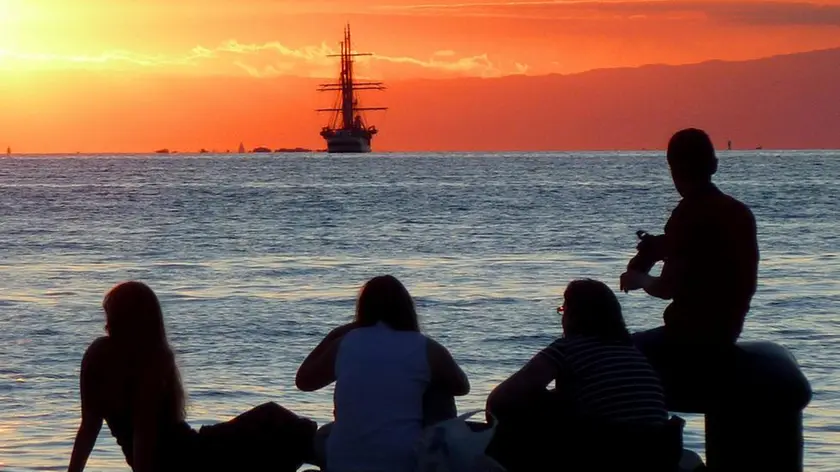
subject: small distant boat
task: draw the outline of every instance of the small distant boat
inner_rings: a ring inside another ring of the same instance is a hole
[[[360,90],[384,90],[385,88],[381,82],[355,82],[353,76],[353,58],[357,56],[369,56],[371,53],[352,53],[350,28],[347,24],[344,33],[344,41],[340,42],[341,48],[341,68],[339,82],[320,85],[318,91],[324,92],[333,91],[340,92],[337,101],[338,105],[334,108],[317,109],[321,112],[332,112],[329,124],[323,127],[320,133],[327,143],[327,151],[331,153],[364,153],[371,152],[371,138],[379,132],[375,126],[367,126],[361,112],[387,110],[383,107],[360,107],[356,93]]]
[[[170,153],[169,149],[165,148],[154,151],[157,154],[168,154]]]
[[[242,154],[246,153],[245,147],[244,146],[242,142],[240,142],[240,144],[238,148],[238,153]]]
[[[252,150],[252,153],[268,153],[272,152],[270,148],[264,147],[257,147]]]

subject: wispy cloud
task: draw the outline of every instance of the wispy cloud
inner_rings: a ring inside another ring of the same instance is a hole
[[[435,69],[453,72],[464,72],[470,75],[489,76],[497,76],[503,73],[493,63],[486,54],[475,56],[456,58],[453,57],[451,60],[443,60],[437,59],[437,56],[427,60],[422,60],[411,57],[401,57],[383,56],[374,54],[371,59],[373,61],[382,61],[395,64],[404,64],[416,66],[428,69]]]
[[[94,55],[74,55],[0,50],[0,68],[32,67],[50,69],[71,68],[160,70],[165,71],[189,70],[196,73],[220,74],[243,73],[256,77],[270,77],[282,75],[292,75],[316,77],[330,77],[336,74],[337,60],[328,56],[339,52],[326,43],[295,48],[289,47],[280,42],[244,43],[234,40],[228,40],[214,47],[197,46],[182,54],[168,55],[142,53],[130,51],[109,51]],[[411,76],[423,75],[421,71],[458,75],[490,77],[522,71],[518,65],[511,65],[509,70],[504,70],[492,61],[487,54],[464,56],[450,50],[440,50],[430,54],[429,58],[375,54],[357,59],[359,75],[378,76],[391,74]]]

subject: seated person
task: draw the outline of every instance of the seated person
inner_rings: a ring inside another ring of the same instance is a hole
[[[548,466],[575,471],[574,465],[591,462],[585,453],[587,438],[606,437],[609,431],[626,431],[627,436],[613,434],[615,442],[623,443],[634,439],[632,431],[658,431],[665,428],[668,417],[661,385],[655,372],[643,355],[635,348],[622,316],[621,306],[612,290],[601,282],[585,279],[571,282],[565,290],[563,306],[557,309],[562,313],[563,336],[538,353],[520,370],[493,390],[487,400],[487,408],[499,422],[497,432],[487,452],[510,471],[543,469]],[[613,454],[612,446],[599,444],[600,456]],[[681,447],[676,445],[673,452],[678,462]],[[555,384],[555,390],[546,390],[552,380]]]
[[[295,471],[311,455],[311,445],[317,426],[314,421],[302,418],[274,403],[263,404],[227,422],[203,427],[196,432],[185,421],[185,394],[173,351],[167,340],[161,307],[155,293],[145,284],[133,281],[118,284],[106,296],[103,303],[108,335],[95,340],[86,351],[81,364],[80,387],[82,418],[75,440],[68,472],[83,472],[104,420],[123,451],[127,464],[136,472],[259,470]]]
[[[414,472],[415,449],[424,426],[432,421],[454,416],[454,396],[466,395],[470,388],[467,377],[444,347],[421,333],[413,300],[404,286],[393,275],[374,277],[362,287],[356,305],[355,321],[337,328],[328,334],[303,362],[297,373],[296,384],[302,391],[315,391],[336,382],[334,397],[334,423],[323,426],[316,440],[316,452],[325,449],[325,462],[317,464],[334,472],[354,471],[377,472]]]
[[[663,381],[669,406],[688,404],[706,410],[713,400],[714,384],[708,379],[717,379],[724,384],[736,342],[740,335],[756,289],[759,258],[755,218],[750,209],[743,203],[719,190],[711,180],[719,165],[712,142],[706,133],[697,129],[687,129],[676,132],[668,143],[667,160],[674,185],[682,199],[672,213],[665,227],[663,235],[645,238],[638,246],[639,252],[619,279],[622,291],[643,290],[651,296],[671,301],[663,314],[664,326],[634,334],[634,343],[651,362]],[[664,262],[660,276],[648,275],[649,269],[660,260]]]

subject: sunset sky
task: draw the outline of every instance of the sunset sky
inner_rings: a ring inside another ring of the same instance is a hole
[[[158,145],[144,139],[98,136],[100,149],[78,135],[92,132],[87,118],[107,123],[110,110],[146,103],[137,113],[152,114],[174,107],[190,107],[189,98],[179,99],[176,90],[187,90],[202,97],[223,95],[247,100],[248,90],[225,88],[230,78],[264,81],[295,77],[310,78],[335,76],[336,62],[324,56],[337,50],[343,24],[351,22],[356,48],[375,54],[358,62],[359,74],[389,81],[470,77],[491,78],[517,74],[535,75],[576,73],[598,68],[631,67],[652,63],[685,64],[715,59],[744,60],[781,54],[840,47],[840,0],[806,1],[690,1],[676,0],[630,1],[315,0],[297,1],[283,0],[0,0],[0,144],[34,152],[79,149],[87,151],[134,151]],[[194,129],[188,139],[159,146],[196,146],[204,137]],[[310,87],[296,92],[307,96],[306,107],[318,101]],[[315,143],[310,135],[299,142],[273,142],[275,146]],[[83,105],[88,115],[76,116],[69,110]],[[254,126],[244,116],[241,135]],[[96,132],[114,135],[116,131],[100,126]],[[266,129],[283,127],[285,123],[274,121]],[[147,116],[144,123],[153,128],[154,120]],[[262,110],[260,120],[270,119]]]

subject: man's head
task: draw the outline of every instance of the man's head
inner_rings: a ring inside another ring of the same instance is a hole
[[[704,131],[693,128],[689,128],[676,132],[669,141],[667,152],[667,159],[675,185],[679,193],[684,196],[693,189],[709,183],[713,174],[717,171],[718,162],[715,153],[714,147],[709,137]]]

